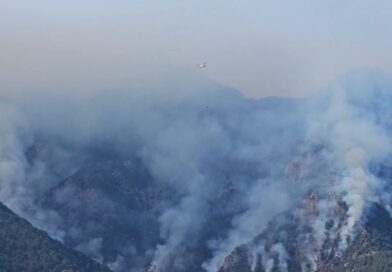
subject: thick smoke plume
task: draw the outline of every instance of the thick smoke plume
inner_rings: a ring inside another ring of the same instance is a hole
[[[156,90],[119,91],[85,95],[32,95],[28,98],[12,98],[0,104],[0,201],[62,241],[72,233],[73,237],[82,236],[82,229],[62,229],[64,217],[53,208],[45,208],[42,200],[56,188],[63,186],[61,182],[78,171],[99,154],[114,154],[118,157],[140,161],[152,180],[169,188],[172,193],[163,206],[157,209],[159,236],[153,247],[141,253],[134,245],[123,249],[123,254],[112,258],[111,267],[117,271],[189,271],[190,266],[216,272],[222,265],[226,256],[238,246],[249,242],[263,232],[277,215],[294,208],[310,191],[321,197],[315,206],[318,211],[317,216],[306,220],[312,227],[316,253],[331,236],[339,239],[340,250],[344,250],[355,234],[371,202],[376,202],[388,208],[390,197],[383,189],[386,185],[372,170],[371,166],[387,159],[391,152],[390,132],[391,122],[392,82],[388,76],[371,71],[360,71],[348,75],[314,96],[300,99],[269,98],[258,100],[244,98],[236,91],[199,78],[190,78],[167,83]],[[268,247],[260,245],[254,250],[261,258],[266,271],[271,271],[275,265],[285,272],[290,258],[283,242]],[[104,249],[105,243],[102,237],[88,237],[74,247],[105,263]],[[334,215],[329,212],[336,205],[334,194],[348,206],[343,225],[325,229],[326,222]],[[55,196],[59,203],[65,203],[74,189],[70,187]],[[306,261],[316,268],[315,255],[309,250]],[[118,210],[115,203],[102,201],[101,205]],[[132,267],[125,261],[128,254],[135,257]],[[126,220],[132,220],[133,215],[125,212],[120,214]]]
[[[388,196],[389,186],[371,167],[386,161],[391,154],[390,127],[390,111],[387,105],[391,104],[391,81],[388,76],[372,71],[360,70],[347,75],[333,84],[316,96],[310,98],[306,101],[309,111],[305,120],[305,132],[304,144],[307,151],[288,165],[287,173],[294,179],[298,179],[302,183],[308,183],[311,194],[304,200],[303,207],[294,213],[298,236],[296,243],[303,259],[301,265],[303,271],[313,271],[318,269],[320,254],[332,254],[337,256],[341,255],[355,237],[361,225],[366,219],[367,209],[375,202],[389,210],[390,197]],[[268,246],[267,251],[265,242],[261,242],[253,251],[251,260],[255,260],[257,256],[269,256],[276,261],[274,246]],[[269,258],[263,257],[262,265],[266,271],[274,267],[280,270],[284,270],[280,261],[278,265],[271,265]],[[291,238],[281,237],[277,239],[288,245]],[[338,248],[332,248],[331,244],[338,242]],[[209,271],[215,271],[218,267],[213,267]],[[305,229],[310,225],[311,231]],[[316,150],[312,145],[319,146]],[[222,263],[221,259],[216,263]]]

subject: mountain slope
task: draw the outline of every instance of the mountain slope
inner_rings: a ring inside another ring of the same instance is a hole
[[[382,207],[375,205],[372,209],[368,218],[368,221],[348,250],[341,259],[335,260],[331,260],[321,271],[325,272],[330,271],[345,272],[343,271],[375,272],[392,271],[392,219],[386,211]]]
[[[366,223],[362,226],[357,235],[348,248],[341,256],[335,254],[338,250],[336,248],[324,248],[317,260],[317,267],[314,271],[309,267],[301,267],[301,259],[305,253],[299,248],[298,241],[299,234],[294,231],[296,222],[285,223],[279,227],[279,219],[272,223],[264,233],[251,242],[238,247],[226,258],[224,263],[218,272],[254,272],[277,271],[287,271],[294,272],[309,271],[326,272],[331,271],[344,272],[348,271],[365,272],[375,272],[392,271],[392,219],[385,209],[376,204],[373,204]],[[277,235],[282,228],[291,236],[287,243],[279,243]],[[275,244],[265,243],[268,239],[274,240]],[[263,244],[259,249],[255,255],[255,248]],[[285,259],[285,264],[281,261]]]
[[[148,171],[136,160],[106,159],[95,159],[68,177],[46,194],[41,204],[44,207],[54,210],[62,219],[56,227],[65,233],[63,239],[65,245],[80,251],[91,257],[99,258],[112,269],[116,271],[127,271],[131,268],[140,271],[147,268],[152,257],[148,255],[149,251],[155,250],[155,246],[160,242],[159,231],[159,212],[172,202],[179,198],[177,193],[165,183],[156,181],[150,177]],[[187,271],[200,271],[200,263],[206,258],[210,257],[206,247],[203,243],[204,235],[192,249],[192,260],[187,265]],[[229,198],[232,190],[228,183],[219,190],[215,201],[221,204]],[[205,236],[211,235],[227,227],[223,219],[216,219],[214,228],[206,229]]]
[[[50,238],[46,233],[35,228],[25,220],[16,215],[0,202],[0,272],[43,272],[47,271],[54,272],[110,272],[110,269],[91,260],[83,255],[65,247],[61,243]]]
[[[83,252],[89,256],[99,258],[109,266],[116,263],[117,270],[121,267],[144,266],[142,256],[145,251],[153,249],[159,240],[158,214],[159,208],[163,208],[170,192],[169,188],[152,180],[148,173],[141,164],[134,160],[99,159],[88,163],[72,175],[63,180],[60,184],[47,193],[42,204],[44,207],[48,207],[56,211],[62,218],[57,227],[62,229],[65,233],[64,240],[65,245]]]

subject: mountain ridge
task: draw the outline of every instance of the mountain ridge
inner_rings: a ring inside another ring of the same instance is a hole
[[[71,249],[66,248],[61,242],[52,239],[44,232],[33,227],[29,222],[15,214],[3,204],[0,201],[0,271],[3,272],[59,272],[111,272],[110,269],[90,259],[86,256]]]

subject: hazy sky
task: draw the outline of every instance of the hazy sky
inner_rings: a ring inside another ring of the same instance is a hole
[[[392,72],[392,1],[386,0],[294,0],[197,0],[166,0],[162,1],[146,0],[0,0],[0,87],[2,91],[59,90],[87,90],[128,87],[139,82],[152,82],[180,69],[201,73],[218,82],[238,89],[248,96],[262,97],[272,95],[283,95],[296,96],[308,93],[321,87],[337,76],[353,68],[364,66],[374,67]],[[208,69],[199,72],[195,64],[204,61],[208,61]]]

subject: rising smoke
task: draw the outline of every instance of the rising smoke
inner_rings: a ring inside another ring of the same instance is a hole
[[[392,81],[384,74],[360,70],[344,77],[318,94],[302,99],[269,98],[258,100],[245,98],[235,91],[199,78],[193,78],[167,83],[156,90],[119,91],[85,95],[31,95],[28,99],[11,97],[0,104],[0,200],[57,239],[64,240],[71,231],[75,237],[83,235],[82,230],[61,228],[64,219],[58,211],[42,206],[42,200],[67,177],[74,174],[96,155],[97,150],[108,152],[122,158],[138,158],[155,181],[173,189],[172,199],[158,211],[159,237],[154,246],[140,256],[135,247],[123,248],[124,255],[118,255],[110,264],[116,271],[189,271],[190,266],[209,271],[217,271],[231,251],[238,246],[249,242],[264,231],[277,215],[296,206],[309,191],[325,191],[338,195],[348,207],[344,225],[337,227],[341,251],[347,247],[371,202],[389,206],[389,194],[379,194],[385,184],[370,170],[369,165],[386,159],[391,152],[390,133]],[[332,234],[324,228],[331,215],[330,210],[335,205],[331,198],[323,198],[317,203],[318,216],[310,221],[318,250]],[[256,252],[263,252],[263,264],[268,272],[273,267],[275,257],[280,271],[286,271],[290,257],[283,243],[275,243],[271,247],[259,246]],[[105,263],[103,254],[105,242],[102,237],[90,237],[74,247]],[[131,267],[127,267],[124,258],[128,253],[139,258]],[[30,155],[39,142],[45,143],[38,156]],[[66,202],[71,193],[56,196],[59,202]],[[120,215],[127,221],[133,218],[124,212]],[[102,201],[101,205],[119,205],[113,202]],[[312,262],[314,258],[309,251],[308,262]],[[200,250],[208,252],[199,255]],[[227,191],[227,196],[219,197]]]

